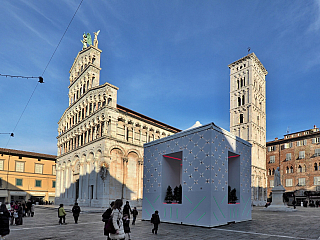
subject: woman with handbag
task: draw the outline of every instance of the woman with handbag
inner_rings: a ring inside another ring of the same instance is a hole
[[[114,204],[111,216],[112,220],[112,223],[115,230],[115,233],[109,233],[109,238],[113,240],[114,239],[119,239],[123,240],[125,239],[125,235],[123,225],[121,208],[123,203],[121,199],[117,199]]]

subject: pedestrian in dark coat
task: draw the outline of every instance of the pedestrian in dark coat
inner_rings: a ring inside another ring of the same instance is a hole
[[[132,212],[131,208],[129,204],[129,201],[126,201],[126,203],[123,208],[123,215],[127,214],[129,219],[130,219],[130,213]]]
[[[27,216],[30,217],[31,211],[32,202],[31,201],[30,198],[26,204],[27,210]]]
[[[72,209],[72,211],[75,223],[76,224],[78,223],[78,219],[81,211],[80,206],[79,208],[78,203],[75,203]]]
[[[21,203],[19,201],[18,205],[18,209],[17,210],[18,214],[18,218],[16,218],[16,225],[22,225],[23,223],[23,211]]]
[[[155,224],[154,225],[154,228],[152,229],[152,233],[157,234],[158,228],[159,223],[160,225],[160,218],[158,214],[158,210],[157,212],[156,210],[154,214],[152,214],[151,223]]]
[[[5,236],[9,234],[10,233],[9,224],[10,214],[8,210],[7,209],[5,204],[1,204],[0,209],[0,231],[1,239]]]
[[[131,232],[130,229],[129,222],[130,224],[130,219],[129,219],[127,214],[126,213],[123,217],[123,223],[124,233],[127,234],[128,234],[128,240],[131,240],[130,233]]]
[[[135,206],[132,212],[133,218],[132,226],[133,225],[135,225],[136,218],[138,214],[138,212]]]
[[[102,221],[105,222],[104,229],[104,235],[109,237],[106,238],[108,239],[106,240],[110,240],[109,236],[109,232],[106,230],[106,226],[110,217],[111,217],[113,205],[114,205],[114,201],[112,201],[109,208],[103,213],[102,217]]]

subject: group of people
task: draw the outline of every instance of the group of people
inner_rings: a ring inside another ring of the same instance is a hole
[[[123,201],[120,199],[115,200],[117,201],[111,202],[110,207],[103,213],[102,217],[102,221],[105,222],[104,231],[104,235],[106,235],[108,240],[112,240],[117,239],[124,240],[127,234],[129,240],[131,239],[130,234],[130,213],[133,217],[132,225],[135,225],[136,220],[138,213],[136,207],[132,210],[130,206],[128,200],[122,209]],[[152,229],[152,233],[157,234],[158,228],[159,223],[160,225],[160,218],[156,210],[152,217],[150,222],[154,224],[154,228]]]
[[[23,217],[33,217],[35,212],[34,207],[34,203],[30,200],[29,199],[27,203],[23,202],[25,201],[20,202],[16,202],[12,201],[11,203],[0,203],[0,240],[4,239],[4,236],[8,235],[10,232],[9,224],[11,225],[15,224],[16,225],[22,225],[23,223]]]
[[[23,223],[23,217],[33,217],[35,212],[34,207],[35,204],[29,199],[26,204],[24,201],[20,202],[16,202],[12,201],[9,205],[9,203],[6,204],[6,207],[8,211],[10,214],[10,225],[14,225],[12,224],[18,225],[22,225]]]
[[[58,209],[59,225],[66,224],[65,217],[67,215],[65,211],[64,206],[63,204],[60,204]],[[77,202],[76,202],[73,207],[72,210],[73,215],[75,223],[76,225],[78,222],[79,217],[81,210],[81,208],[79,207]]]

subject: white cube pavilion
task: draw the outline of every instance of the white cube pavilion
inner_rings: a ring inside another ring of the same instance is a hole
[[[160,218],[162,222],[166,222],[209,227],[227,224],[229,222],[238,222],[251,220],[251,144],[212,123],[188,130],[145,144],[144,145],[144,167],[142,220],[150,220],[152,214],[155,210],[159,211]],[[180,204],[174,201],[170,204],[165,201],[167,187],[171,186],[172,190],[181,184],[182,188],[182,203]],[[238,200],[232,203],[228,202],[228,185],[232,189],[236,188],[236,195]]]

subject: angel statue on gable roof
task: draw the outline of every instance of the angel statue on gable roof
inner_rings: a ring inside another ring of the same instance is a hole
[[[83,46],[82,50],[86,48],[87,48],[87,36],[84,32],[83,34],[83,40],[79,40],[82,42]]]
[[[89,33],[87,33],[87,42],[89,46],[92,45],[92,41],[91,34]]]
[[[95,38],[94,36],[94,40],[93,44],[94,42],[94,47],[96,47],[97,49],[98,45],[98,39],[97,38],[100,32],[100,30],[96,31],[98,32],[94,32]]]

